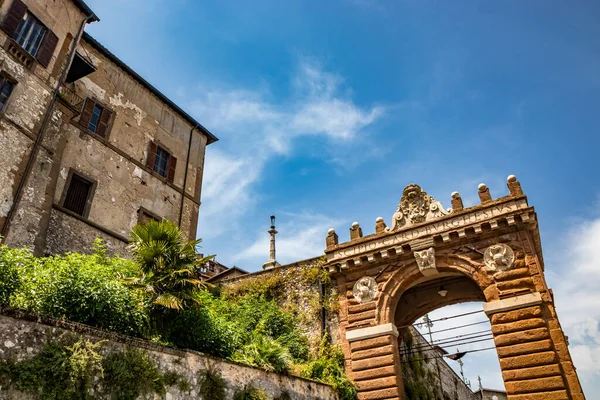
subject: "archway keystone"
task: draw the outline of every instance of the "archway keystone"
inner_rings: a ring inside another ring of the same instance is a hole
[[[411,324],[422,315],[439,307],[466,301],[484,301],[484,310],[490,321],[506,389],[510,400],[532,400],[585,399],[554,306],[553,296],[545,281],[543,257],[536,213],[528,203],[515,176],[509,176],[507,183],[510,195],[493,200],[488,187],[480,184],[478,192],[481,203],[465,209],[459,193],[452,193],[451,209],[445,210],[441,204],[415,184],[406,186],[389,228],[381,217],[376,220],[374,234],[365,237],[359,224],[355,222],[350,229],[350,241],[341,244],[334,230],[329,231],[326,241],[327,268],[337,283],[340,295],[340,328],[348,375],[356,382],[360,400],[404,398],[398,336],[400,329]],[[439,282],[450,292],[444,297],[436,295]]]

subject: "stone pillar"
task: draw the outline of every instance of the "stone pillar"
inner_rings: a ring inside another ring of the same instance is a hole
[[[509,400],[556,400],[585,399],[573,367],[560,326],[552,330],[553,325],[559,323],[556,318],[548,318],[549,306],[537,292],[491,302],[484,304],[484,310],[490,319],[495,343]]]
[[[398,331],[392,323],[345,331],[349,345],[351,357],[350,362],[350,378],[355,382],[360,400],[373,400],[378,399],[395,400],[404,399],[404,389],[402,376],[401,363],[398,346]]]

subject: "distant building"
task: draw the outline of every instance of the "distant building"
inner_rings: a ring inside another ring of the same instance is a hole
[[[111,252],[125,254],[130,229],[139,222],[165,218],[177,223],[187,237],[195,240],[206,146],[218,140],[209,131],[84,31],[85,24],[99,20],[82,0],[8,0],[0,2],[0,234],[10,246],[29,246],[38,255],[62,253],[69,251],[89,251],[95,237],[104,238]]]
[[[206,280],[210,283],[216,283],[228,280],[249,274],[248,272],[240,268],[234,266],[213,276]]]
[[[486,388],[481,388],[474,392],[478,397],[478,399],[485,400],[508,400],[508,397],[506,391]]]
[[[214,260],[209,260],[208,262],[199,265],[196,269],[199,275],[202,280],[207,280],[214,276],[229,270],[229,268],[222,264]]]

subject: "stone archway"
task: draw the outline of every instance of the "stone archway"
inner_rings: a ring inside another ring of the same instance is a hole
[[[535,211],[528,203],[515,176],[508,178],[509,196],[493,199],[486,185],[479,186],[480,205],[464,209],[459,193],[452,193],[452,208],[446,211],[441,204],[415,184],[406,187],[390,227],[386,226],[382,218],[377,218],[374,235],[363,236],[361,226],[355,222],[350,229],[350,242],[339,243],[336,232],[330,229],[326,242],[327,268],[336,280],[340,294],[340,327],[347,371],[357,385],[360,399],[403,399],[403,390],[397,326],[407,325],[426,312],[442,306],[465,301],[484,301],[484,310],[489,318],[509,400],[524,400],[585,399],[555,310],[552,292],[546,285],[542,252]],[[433,281],[456,285],[450,297],[442,299],[427,295],[426,284]]]

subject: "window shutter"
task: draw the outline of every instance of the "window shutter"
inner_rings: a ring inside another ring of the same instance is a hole
[[[2,29],[11,37],[14,35],[20,22],[24,16],[27,10],[26,5],[20,0],[14,0],[9,10],[8,11],[2,24]]]
[[[170,154],[168,161],[167,176],[167,180],[171,182],[173,182],[174,181],[176,165],[177,163],[177,158],[171,155]]]
[[[81,126],[82,126],[87,130],[88,125],[90,121],[92,113],[94,108],[95,102],[88,98],[85,101],[80,118],[79,122]]]
[[[157,149],[158,147],[154,142],[150,142],[146,166],[151,169],[153,170],[154,169],[154,165]]]
[[[100,117],[98,127],[96,131],[96,133],[100,136],[106,139],[108,126],[112,117],[112,111],[110,111],[105,108],[104,108]]]
[[[58,38],[51,30],[47,30],[42,40],[39,50],[37,51],[36,58],[40,63],[42,65],[47,68],[51,59],[58,42]]]

